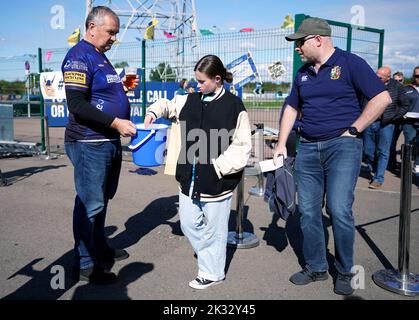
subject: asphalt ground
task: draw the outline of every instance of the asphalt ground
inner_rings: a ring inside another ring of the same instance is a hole
[[[306,300],[419,300],[419,297],[407,297],[384,290],[373,282],[372,275],[382,269],[398,269],[399,214],[400,210],[400,177],[387,171],[383,190],[368,190],[368,180],[362,172],[357,182],[355,202],[353,208],[356,223],[355,262],[364,277],[360,277],[359,287],[351,297],[343,297],[333,293],[333,278],[336,274],[333,264],[334,256],[333,234],[328,216],[324,214],[330,272],[329,279],[302,287],[293,285],[288,278],[295,272],[300,270],[303,262],[301,233],[297,213],[286,222],[270,214],[262,198],[248,195],[247,191],[257,183],[256,177],[249,176],[245,178],[244,230],[258,236],[259,246],[249,249],[227,249],[226,281],[220,285],[199,291],[190,288],[187,283],[197,275],[197,264],[191,247],[181,232],[177,210],[178,192],[177,184],[173,177],[164,175],[162,166],[150,168],[156,171],[156,175],[140,175],[134,171],[139,168],[132,162],[130,153],[124,154],[118,192],[109,205],[106,227],[110,245],[117,248],[125,248],[130,254],[129,258],[109,266],[119,277],[118,283],[107,286],[97,286],[71,281],[71,269],[73,254],[72,211],[75,194],[73,182],[73,169],[63,150],[63,128],[50,128],[51,152],[58,159],[46,160],[41,156],[0,159],[0,168],[8,182],[8,186],[0,187],[0,299],[15,300],[83,300],[88,299],[121,300]],[[419,272],[419,181],[415,178],[412,185],[410,237],[410,272]],[[39,119],[17,118],[14,123],[15,141],[40,142]],[[54,288],[55,274],[64,269],[65,279],[64,288]],[[235,195],[230,220],[230,230],[234,231],[236,227]]]

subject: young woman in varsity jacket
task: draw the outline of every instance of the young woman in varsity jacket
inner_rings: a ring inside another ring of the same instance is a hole
[[[195,75],[198,84],[199,92],[186,95],[176,95],[173,100],[161,99],[148,108],[144,123],[147,128],[155,119],[162,117],[179,120],[181,131],[181,144],[176,167],[176,180],[180,183],[179,204],[179,212],[182,231],[190,242],[196,254],[198,262],[198,276],[188,284],[194,289],[203,289],[222,282],[225,278],[225,266],[229,216],[233,191],[241,179],[251,151],[251,130],[247,112],[241,100],[223,87],[224,81],[231,82],[233,77],[225,68],[218,56],[208,55],[200,59],[194,67]]]

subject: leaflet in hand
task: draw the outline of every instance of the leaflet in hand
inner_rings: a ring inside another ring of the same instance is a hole
[[[282,156],[277,158],[277,164],[275,165],[273,161],[273,159],[262,161],[259,162],[260,168],[262,172],[267,172],[275,170],[283,166],[283,158]]]
[[[414,118],[418,119],[419,117],[419,113],[417,112],[407,112],[404,116],[407,118]]]

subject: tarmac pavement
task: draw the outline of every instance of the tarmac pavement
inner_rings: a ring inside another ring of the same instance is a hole
[[[244,230],[255,234],[260,240],[259,246],[251,249],[228,249],[226,280],[223,284],[199,291],[190,288],[187,283],[197,275],[197,264],[191,247],[182,233],[177,212],[178,188],[174,178],[163,174],[163,167],[154,167],[155,175],[141,175],[134,172],[138,167],[132,163],[130,155],[125,153],[118,192],[109,205],[106,228],[111,246],[126,249],[130,254],[129,258],[109,266],[120,278],[116,285],[98,286],[75,282],[70,278],[73,253],[72,211],[75,194],[73,183],[73,168],[63,151],[63,128],[50,128],[51,151],[59,157],[54,160],[44,160],[42,156],[0,159],[0,168],[7,178],[9,185],[0,189],[0,275],[0,299],[27,299],[68,300],[100,299],[111,300],[295,300],[341,300],[346,298],[333,293],[334,259],[333,234],[328,216],[324,215],[328,245],[328,256],[331,275],[328,280],[301,287],[289,283],[289,277],[295,272],[300,270],[303,259],[301,250],[302,240],[297,213],[286,222],[270,214],[262,198],[248,195],[247,190],[257,182],[254,176],[245,177],[245,213]],[[372,280],[372,273],[387,268],[397,268],[400,200],[400,178],[387,171],[383,190],[368,190],[368,180],[361,174],[358,181],[353,209],[356,223],[355,264],[366,273],[359,284],[364,286],[347,299],[386,300],[419,300],[419,297],[406,297],[389,292],[377,286]],[[412,189],[410,243],[410,270],[419,274],[419,181],[415,177]],[[15,123],[15,140],[39,142],[39,119],[16,118]],[[65,272],[65,288],[54,289],[55,274],[62,268]],[[234,197],[229,229],[234,232],[236,217]]]

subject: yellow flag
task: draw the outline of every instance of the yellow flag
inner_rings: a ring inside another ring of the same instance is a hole
[[[76,28],[72,34],[68,37],[67,42],[68,40],[68,45],[71,47],[77,44],[80,40],[80,28]]]
[[[281,27],[282,29],[289,28],[294,28],[294,21],[291,16],[292,15],[287,15],[285,18],[283,23]]]
[[[148,26],[145,31],[144,38],[145,39],[154,40],[154,27],[158,24],[158,20],[154,18],[153,18],[151,22],[148,23]]]

